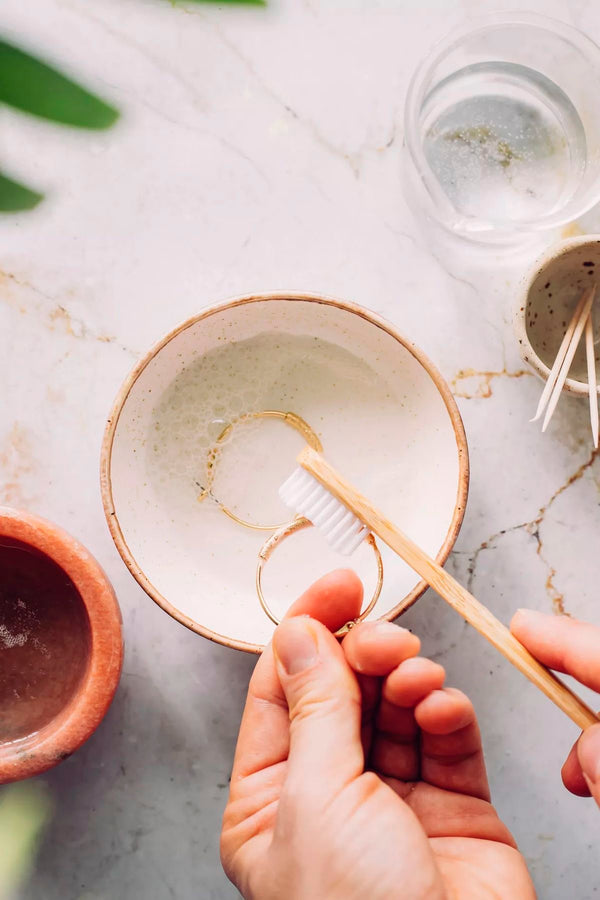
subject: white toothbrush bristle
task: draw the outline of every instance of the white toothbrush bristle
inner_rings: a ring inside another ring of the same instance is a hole
[[[344,555],[350,556],[368,535],[369,530],[354,513],[338,500],[307,471],[300,467],[284,482],[279,491],[280,498],[288,508],[312,522],[315,527],[319,528],[332,548]]]

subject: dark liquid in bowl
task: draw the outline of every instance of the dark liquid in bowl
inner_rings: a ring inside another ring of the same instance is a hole
[[[14,741],[38,731],[50,722],[66,705],[74,694],[86,671],[91,643],[89,620],[79,592],[64,571],[47,556],[18,541],[0,537],[0,741]]]

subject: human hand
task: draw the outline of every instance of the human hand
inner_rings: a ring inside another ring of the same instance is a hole
[[[517,611],[510,625],[512,633],[541,663],[559,672],[568,674],[595,691],[600,692],[600,628],[565,616],[559,616],[523,609]],[[593,797],[600,806],[600,723],[585,730],[571,750],[562,769],[562,779],[568,790],[579,796]]]
[[[530,900],[536,897],[523,860],[490,803],[479,734],[471,704],[461,692],[443,688],[443,667],[417,656],[420,641],[408,631],[388,623],[366,623],[353,629],[341,646],[322,623],[332,629],[357,616],[362,598],[361,584],[352,573],[341,571],[322,579],[295,604],[259,660],[251,680],[237,748],[221,840],[221,855],[225,871],[247,900],[368,900],[466,898],[507,897]]]

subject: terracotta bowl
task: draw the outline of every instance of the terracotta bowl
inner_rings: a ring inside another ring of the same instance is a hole
[[[292,519],[278,497],[278,487],[295,467],[295,459],[311,431],[327,458],[441,563],[447,559],[463,520],[468,486],[468,452],[461,417],[447,384],[424,354],[383,319],[358,306],[316,295],[284,293],[243,297],[209,309],[179,326],[151,349],[129,376],[117,398],[107,426],[101,461],[101,482],[106,515],[115,543],[130,571],[153,600],[176,620],[203,636],[238,649],[259,653],[275,627],[258,604],[255,583],[258,555],[273,526]],[[270,558],[263,575],[263,590],[277,617],[318,576],[338,566],[352,565],[365,584],[365,608],[378,580],[373,548],[364,543],[349,560],[334,553],[312,528],[284,540]],[[380,546],[384,570],[383,591],[370,617],[394,619],[421,595],[426,585],[385,546]],[[255,416],[265,410],[302,417],[308,431],[281,419]],[[263,531],[246,527],[224,512],[223,506],[246,522],[265,526]]]
[[[3,572],[0,587],[0,784],[23,779],[40,773],[56,765],[78,749],[91,735],[104,717],[117,687],[122,666],[123,648],[120,611],[111,586],[99,565],[84,547],[54,524],[24,512],[0,507],[0,561]]]

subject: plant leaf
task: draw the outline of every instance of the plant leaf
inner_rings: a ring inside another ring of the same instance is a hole
[[[4,900],[10,900],[31,871],[38,847],[40,837],[52,814],[51,797],[46,786],[38,781],[27,784],[15,784],[4,788],[0,800],[0,844],[2,851],[0,858],[0,897]]]
[[[266,0],[169,0],[173,6],[183,3],[188,2],[198,3],[203,2],[222,5],[231,5],[236,4],[266,6]]]
[[[117,110],[55,69],[16,46],[0,38],[0,101],[25,112],[56,122],[82,128],[103,129],[113,125],[119,114]]]
[[[0,212],[14,212],[33,209],[43,198],[43,194],[34,191],[22,184],[11,179],[0,173]]]

